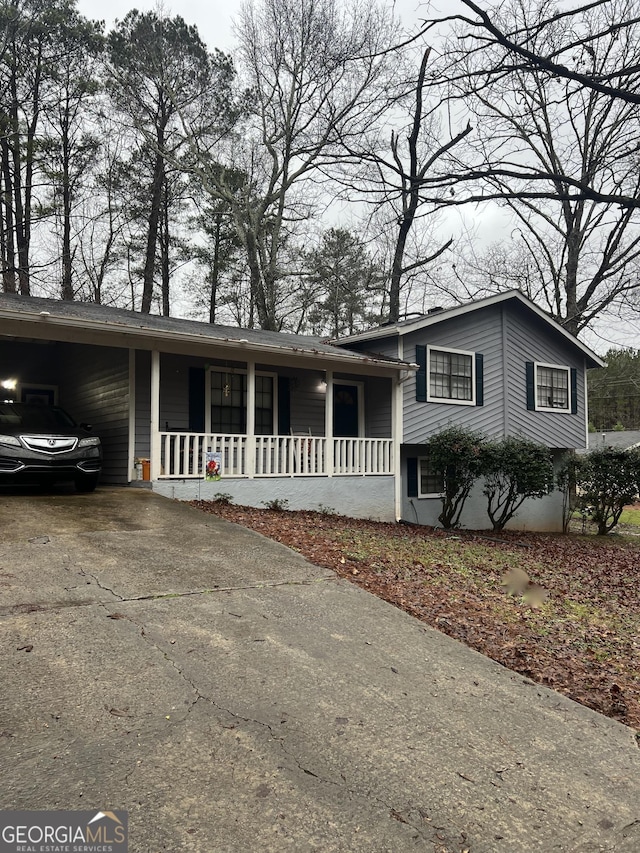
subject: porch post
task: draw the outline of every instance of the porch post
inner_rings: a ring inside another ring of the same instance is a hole
[[[256,395],[255,380],[255,361],[247,361],[247,398],[246,421],[246,449],[245,453],[246,467],[246,473],[250,479],[255,476],[256,466],[256,448],[255,425],[255,399]]]
[[[394,483],[395,517],[398,522],[402,517],[402,488],[401,465],[401,447],[403,439],[403,383],[400,374],[396,374],[392,379],[392,423],[391,427],[392,437],[392,448]]]
[[[160,352],[154,349],[151,354],[150,421],[150,478],[152,482],[159,478],[161,471],[161,447],[159,429],[160,395]]]
[[[334,458],[333,433],[333,371],[327,370],[325,373],[326,385],[325,408],[325,438],[326,450],[325,454],[326,464],[325,463],[327,477],[333,477],[335,460]]]

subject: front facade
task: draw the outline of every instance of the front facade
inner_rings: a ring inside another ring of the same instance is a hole
[[[282,502],[291,509],[320,509],[352,516],[437,526],[441,504],[437,479],[430,467],[426,445],[432,435],[452,425],[473,429],[492,439],[516,435],[546,444],[558,466],[567,451],[587,447],[586,370],[603,362],[517,291],[454,308],[434,310],[421,318],[375,329],[342,341],[326,342],[311,337],[216,326],[92,305],[0,294],[0,382],[13,377],[19,400],[35,398],[63,406],[79,421],[91,423],[104,444],[103,483],[127,484],[145,478],[153,489],[175,499],[211,499],[223,494],[238,504],[257,506]],[[524,505],[510,526],[521,529],[560,530],[562,525],[561,494],[557,492]],[[461,521],[467,529],[484,529],[489,525],[480,483],[467,503]]]
[[[351,337],[344,342],[352,349],[363,348],[415,363],[418,371],[408,376],[402,387],[403,428],[401,450],[401,518],[410,522],[437,526],[441,505],[437,482],[430,468],[425,446],[431,436],[453,425],[478,431],[491,440],[514,435],[542,443],[551,450],[557,467],[568,450],[586,448],[588,432],[586,377],[588,368],[602,365],[599,358],[515,290],[452,309],[436,310],[416,320],[407,321]],[[562,530],[562,495],[557,491],[544,499],[526,502],[510,526],[520,529],[541,530]],[[464,509],[461,522],[468,529],[484,529],[489,525],[481,484],[477,484]]]
[[[63,406],[79,421],[90,422],[104,444],[103,483],[126,484],[145,476],[154,490],[177,499],[210,499],[223,493],[237,503],[255,506],[285,499],[290,509],[321,509],[383,520],[396,520],[400,498],[396,475],[400,462],[398,432],[401,382],[413,369],[394,360],[351,352],[309,337],[221,327],[196,322],[151,316],[93,305],[0,294],[0,381],[13,379],[18,400],[39,399]],[[207,475],[207,464],[216,466],[212,477]]]

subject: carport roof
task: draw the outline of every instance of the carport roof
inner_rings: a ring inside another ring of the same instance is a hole
[[[210,324],[200,321],[147,314],[85,302],[72,302],[4,293],[0,293],[0,335],[17,335],[67,341],[80,340],[87,341],[86,332],[100,333],[100,338],[92,342],[106,344],[110,335],[118,339],[120,346],[126,340],[131,347],[160,348],[171,342],[171,351],[176,352],[180,346],[213,345],[226,349],[261,353],[265,358],[270,354],[290,355],[352,365],[366,365],[392,369],[414,367],[406,362],[376,353],[354,351],[329,343],[318,337]]]

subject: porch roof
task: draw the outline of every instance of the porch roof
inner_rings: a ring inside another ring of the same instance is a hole
[[[210,324],[200,321],[147,314],[85,302],[70,302],[37,297],[28,297],[0,292],[0,335],[60,341],[80,342],[177,352],[214,347],[234,352],[234,357],[242,360],[241,352],[266,361],[286,359],[314,360],[315,366],[322,362],[360,371],[368,367],[391,372],[416,368],[409,363],[374,353],[352,351],[323,340],[318,337]]]

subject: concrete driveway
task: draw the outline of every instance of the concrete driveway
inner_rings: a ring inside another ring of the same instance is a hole
[[[91,495],[0,494],[0,755],[2,808],[128,809],[131,853],[303,851],[450,851],[640,851],[640,753],[633,732],[509,671],[261,536],[141,489],[104,488]]]

